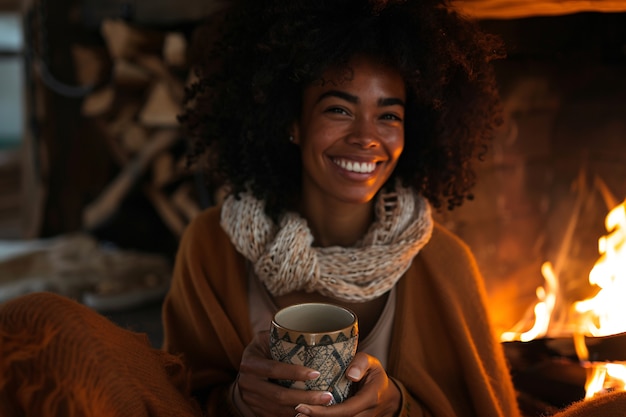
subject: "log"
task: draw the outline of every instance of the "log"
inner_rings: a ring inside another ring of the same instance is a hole
[[[92,230],[99,226],[113,215],[131,188],[143,174],[156,155],[168,148],[178,139],[178,132],[175,130],[162,130],[157,132],[150,139],[144,148],[128,163],[118,175],[106,188],[99,196],[99,197],[85,208],[83,212],[83,225],[86,230]]]
[[[101,33],[107,46],[109,53],[113,59],[131,59],[141,53],[151,53],[160,54],[163,46],[164,35],[162,32],[147,30],[141,30],[131,26],[120,19],[107,19],[102,22],[101,29]]]
[[[172,195],[172,200],[174,205],[185,217],[188,223],[190,221],[199,214],[201,210],[196,200],[192,196],[192,185],[189,183],[185,183],[179,187]]]
[[[177,117],[182,111],[182,106],[179,101],[175,100],[170,93],[167,84],[158,81],[152,89],[144,107],[140,112],[139,119],[144,126],[153,127],[178,127],[178,122]]]
[[[153,74],[154,78],[159,80],[166,85],[172,98],[177,102],[182,103],[184,96],[185,87],[183,82],[179,78],[172,73],[163,60],[161,56],[145,54],[140,54],[135,58],[135,62]]]
[[[179,32],[170,32],[165,36],[163,50],[163,57],[166,64],[172,67],[179,68],[184,68],[187,64],[187,41],[184,35]]]
[[[115,84],[121,88],[134,90],[147,88],[150,83],[152,78],[150,73],[142,67],[124,59],[117,59],[115,62],[113,72]]]
[[[117,138],[125,132],[134,122],[139,111],[140,111],[141,105],[139,102],[135,103],[127,101],[122,105],[117,108],[117,112],[112,120],[108,121],[107,127],[107,131],[110,136]]]
[[[77,84],[84,86],[92,86],[102,84],[110,75],[110,64],[106,50],[100,47],[86,46],[74,43],[71,47],[71,53],[73,58]]]
[[[83,101],[81,108],[82,115],[86,117],[93,117],[102,115],[110,111],[113,105],[116,93],[113,87],[109,86],[105,86],[88,95]]]
[[[179,238],[181,237],[186,225],[165,194],[150,185],[144,185],[144,192],[150,200],[159,214],[161,218],[175,236]]]
[[[161,188],[167,184],[171,181],[175,174],[174,167],[174,157],[170,153],[164,152],[156,157],[152,165],[152,182],[157,188]]]
[[[153,74],[154,76],[163,80],[166,80],[173,77],[160,55],[140,53],[134,57],[134,62]]]
[[[97,124],[103,125],[101,130],[105,133],[102,136],[108,147],[109,153],[113,159],[119,166],[123,166],[127,164],[129,160],[129,155],[114,136],[107,134],[108,131],[106,121],[102,120],[97,120]]]
[[[134,122],[129,124],[119,136],[120,145],[128,154],[133,155],[141,151],[148,141],[148,130],[143,126]]]
[[[537,339],[527,342],[503,342],[503,347],[517,393],[525,394],[525,400],[521,405],[528,408],[528,397],[541,402],[545,406],[560,409],[571,403],[583,399],[585,394],[584,387],[586,376],[586,371],[574,354],[572,356],[573,343],[572,339],[565,338],[561,339]],[[538,413],[529,415],[542,415]]]
[[[503,343],[504,350],[512,361],[532,362],[542,358],[558,358],[578,361],[574,341],[574,337],[566,337],[540,338],[525,342],[516,341]],[[588,352],[589,357],[588,360],[592,362],[617,362],[626,361],[626,333],[621,333],[615,335],[600,337],[585,336],[584,339]]]

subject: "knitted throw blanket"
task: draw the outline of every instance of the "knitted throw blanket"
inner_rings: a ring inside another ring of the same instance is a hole
[[[93,310],[71,299],[50,293],[42,292],[22,296],[0,304],[0,417],[78,417],[82,416],[101,417],[201,417],[202,413],[198,404],[189,395],[190,383],[188,371],[180,357],[152,347],[146,335],[132,332],[116,325]]]
[[[225,200],[221,213],[221,224],[238,251],[251,261],[255,272],[273,296],[279,296],[298,290],[313,292],[351,302],[361,302],[375,299],[390,290],[409,267],[413,259],[430,238],[433,226],[430,206],[424,198],[408,189],[397,185],[394,192],[379,194],[375,207],[376,220],[362,239],[353,247],[312,247],[313,237],[305,219],[294,212],[287,212],[281,216],[278,226],[264,214],[264,202],[256,199],[249,193],[242,193],[238,199],[231,195]]]

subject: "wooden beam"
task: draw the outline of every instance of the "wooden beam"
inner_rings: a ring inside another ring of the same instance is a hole
[[[468,16],[480,19],[512,19],[536,16],[548,16],[563,15],[584,12],[626,12],[626,2],[617,0],[452,0],[453,7]]]

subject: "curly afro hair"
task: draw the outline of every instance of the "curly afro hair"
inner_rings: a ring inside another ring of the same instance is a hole
[[[444,204],[451,209],[471,197],[470,190],[475,184],[475,174],[471,162],[484,154],[501,114],[491,60],[504,56],[498,38],[482,32],[477,23],[464,18],[451,9],[447,1],[423,0],[239,0],[211,23],[214,36],[197,37],[196,41],[206,53],[196,62],[198,80],[188,91],[188,105],[180,120],[186,134],[193,142],[191,162],[203,161],[210,180],[228,185],[228,190],[236,195],[249,188],[257,198],[266,200],[266,212],[274,219],[298,198],[301,181],[301,161],[298,148],[288,141],[289,127],[300,115],[302,92],[305,86],[320,79],[325,70],[345,66],[354,55],[365,55],[397,68],[404,78],[407,89],[405,124],[405,147],[389,184],[396,178],[423,195],[439,210]]]

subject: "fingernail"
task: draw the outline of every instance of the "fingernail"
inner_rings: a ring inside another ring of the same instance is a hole
[[[351,379],[357,381],[359,380],[361,376],[361,372],[356,368],[351,368],[347,374],[347,376]]]
[[[307,408],[304,404],[300,404],[295,407],[295,411],[297,411],[299,415],[302,414],[309,414],[311,410]]]
[[[334,398],[331,392],[324,392],[321,394],[321,398],[323,402],[325,402],[326,405],[332,405],[334,402]]]
[[[319,378],[320,376],[321,375],[319,371],[312,371],[308,373],[307,376],[310,380],[313,380]]]

